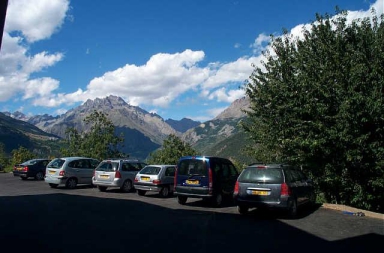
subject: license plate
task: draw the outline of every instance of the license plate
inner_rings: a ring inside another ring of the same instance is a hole
[[[55,171],[49,171],[49,174],[55,174]]]
[[[268,193],[270,192],[266,191],[252,190],[252,195],[260,195],[265,196],[270,194]]]
[[[148,177],[141,177],[141,180],[144,181],[149,181],[151,179]]]
[[[192,185],[198,185],[199,183],[199,181],[197,180],[186,180],[186,183]]]
[[[100,178],[109,178],[109,175],[100,175]]]
[[[18,168],[15,170],[20,171],[22,170],[22,168]]]

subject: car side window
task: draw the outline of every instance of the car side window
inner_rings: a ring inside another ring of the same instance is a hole
[[[90,161],[89,159],[90,166],[92,169],[96,168],[99,164],[100,162],[98,160],[92,159]]]
[[[165,176],[169,176],[174,177],[175,175],[175,167],[167,167],[165,172]]]
[[[229,164],[229,172],[230,176],[237,176],[237,174],[238,174],[236,169],[234,165],[233,164]]]

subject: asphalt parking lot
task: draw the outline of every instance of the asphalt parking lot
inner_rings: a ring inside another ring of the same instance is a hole
[[[81,186],[74,190],[68,190],[64,188],[51,189],[44,181],[27,180],[23,181],[11,174],[0,173],[0,252],[7,252],[96,252],[273,252],[285,250],[300,252],[380,252],[384,245],[384,221],[380,219],[347,215],[342,212],[321,207],[302,210],[297,219],[288,219],[282,213],[253,211],[245,217],[238,214],[235,206],[229,204],[221,208],[213,208],[199,200],[189,200],[185,206],[179,205],[174,197],[163,199],[154,194],[139,196],[135,193],[121,193],[115,190],[100,193],[95,187]]]

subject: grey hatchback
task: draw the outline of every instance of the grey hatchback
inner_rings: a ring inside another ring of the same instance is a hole
[[[138,195],[143,196],[147,191],[151,191],[158,192],[160,196],[165,198],[169,196],[173,193],[174,179],[176,167],[175,165],[148,165],[141,170],[135,177],[134,186],[137,191]]]
[[[118,188],[124,192],[131,192],[134,188],[133,183],[136,175],[139,171],[147,165],[147,164],[138,160],[126,159],[122,159],[118,158],[116,159],[111,159],[103,160],[95,170],[92,180],[93,184],[102,192],[106,191],[108,187],[109,188]]]
[[[244,214],[248,212],[249,208],[261,208],[282,209],[288,211],[291,217],[297,214],[298,205],[299,206],[309,203],[315,203],[316,199],[312,180],[308,179],[306,175],[298,168],[289,165],[281,164],[256,164],[246,167],[239,176],[234,189],[234,199],[240,214]]]

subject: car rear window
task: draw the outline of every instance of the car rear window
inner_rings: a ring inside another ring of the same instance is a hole
[[[187,160],[182,160],[179,162],[178,169],[178,175],[184,175],[189,176],[193,175],[204,176],[208,176],[208,170],[206,162],[204,160],[196,159],[185,159]]]
[[[267,168],[246,168],[241,174],[238,179],[239,182],[252,183],[267,183],[278,184],[283,183],[283,176],[282,171],[281,169]]]
[[[109,162],[101,162],[99,166],[95,169],[98,171],[116,171],[119,166],[119,162],[113,162],[107,161]]]
[[[33,165],[37,163],[39,161],[37,160],[31,160],[27,161],[21,164],[22,165],[26,166],[27,165]]]
[[[49,168],[57,168],[55,169],[61,168],[65,161],[65,160],[58,158],[53,160],[46,166]]]
[[[147,166],[143,168],[140,172],[140,174],[154,175],[158,175],[161,169],[160,167],[152,166]]]

